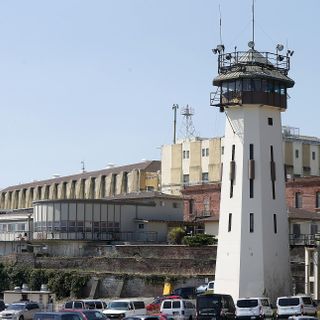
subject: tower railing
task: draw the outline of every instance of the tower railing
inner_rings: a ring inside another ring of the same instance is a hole
[[[219,74],[238,70],[245,72],[246,66],[257,66],[273,70],[278,70],[281,74],[287,75],[290,68],[290,55],[281,55],[277,53],[266,52],[248,51],[233,51],[235,52],[223,53],[219,54],[218,61],[218,70]]]

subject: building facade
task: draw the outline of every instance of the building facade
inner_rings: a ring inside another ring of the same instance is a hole
[[[188,186],[198,185],[217,182],[221,181],[222,167],[225,145],[225,141],[224,137],[209,138],[211,139],[197,138],[179,141],[175,144],[162,146],[161,167],[161,188],[162,192],[172,194],[179,194]],[[287,180],[296,177],[320,176],[320,138],[301,135],[298,128],[283,126],[282,130],[284,162],[285,173]]]
[[[81,199],[101,199],[112,196],[123,194],[147,191],[155,191],[159,190],[161,161],[146,161],[130,165],[110,168],[91,172],[84,172],[79,174],[55,178],[47,180],[37,181],[30,183],[11,186],[0,191],[0,210],[11,210],[27,208],[31,208],[33,201],[46,200]]]

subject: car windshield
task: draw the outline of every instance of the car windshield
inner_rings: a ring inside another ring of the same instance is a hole
[[[105,319],[105,317],[101,312],[97,311],[92,311],[84,310],[81,312],[85,315],[88,320]]]
[[[242,308],[248,308],[257,307],[258,305],[258,300],[256,299],[247,299],[243,300],[238,300],[237,303],[237,307]]]
[[[110,309],[126,310],[128,310],[129,309],[128,304],[127,302],[111,302],[108,307]]]
[[[299,298],[280,298],[278,301],[279,306],[294,306],[299,305]]]
[[[23,304],[10,304],[7,308],[6,310],[21,310],[25,309],[25,305]]]
[[[198,313],[202,315],[207,314],[207,315],[216,314],[220,307],[221,302],[219,297],[214,297],[207,295],[209,296],[202,296],[197,298],[197,304],[196,302]]]

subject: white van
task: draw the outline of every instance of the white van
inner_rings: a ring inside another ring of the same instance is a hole
[[[277,318],[293,316],[294,315],[304,315],[317,316],[317,306],[310,296],[304,295],[298,295],[294,296],[279,297],[277,298],[276,307],[277,307],[276,316]]]
[[[124,299],[120,299],[122,300],[114,300],[108,303],[107,308],[108,309],[103,310],[103,314],[104,314],[110,319],[121,319],[125,317],[137,315],[142,315],[146,314],[146,310],[144,301],[138,300]]]
[[[196,318],[196,311],[195,306],[190,300],[180,299],[166,299],[162,301],[160,308],[160,313],[162,313],[170,316],[170,315],[180,320],[191,320]]]
[[[250,319],[261,319],[268,318],[272,319],[273,317],[273,310],[272,310],[269,298],[263,297],[252,297],[248,298],[241,298],[237,300],[236,305],[236,319],[245,319],[243,318]]]

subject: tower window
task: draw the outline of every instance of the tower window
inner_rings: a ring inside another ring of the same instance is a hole
[[[273,118],[269,117],[268,118],[268,124],[269,126],[273,126]]]
[[[313,150],[312,155],[312,160],[315,160],[316,158],[316,154]]]
[[[277,215],[275,214],[273,214],[273,219],[274,231],[275,235],[277,232]]]
[[[228,224],[228,232],[231,232],[232,222],[232,213],[229,213]]]
[[[297,148],[295,151],[295,158],[299,158],[299,151]]]
[[[300,192],[296,192],[295,195],[295,208],[302,208],[302,194]]]
[[[249,229],[250,233],[253,233],[254,231],[254,214],[252,213],[250,213],[249,220],[250,220],[249,223]]]

